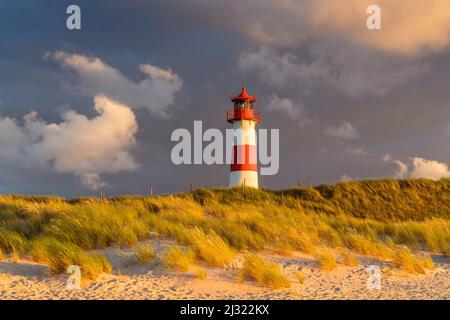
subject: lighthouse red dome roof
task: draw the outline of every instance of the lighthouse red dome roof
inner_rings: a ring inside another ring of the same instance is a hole
[[[248,94],[245,86],[242,86],[242,90],[240,94],[239,95],[232,98],[231,101],[235,103],[238,102],[242,102],[247,101],[252,102],[252,103],[256,101],[256,99],[255,97]]]

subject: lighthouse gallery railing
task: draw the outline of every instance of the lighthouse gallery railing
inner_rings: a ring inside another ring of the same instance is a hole
[[[260,122],[260,112],[252,108],[248,108],[236,109],[234,108],[228,111],[227,112],[227,121],[233,123],[231,122],[242,120],[252,120],[258,122]]]

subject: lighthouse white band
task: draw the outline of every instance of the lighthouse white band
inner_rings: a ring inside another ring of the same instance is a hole
[[[257,171],[232,171],[230,173],[229,186],[232,187],[244,186],[247,187],[258,188],[258,175]]]
[[[244,120],[242,121],[237,121],[233,123],[234,137],[234,141],[233,145],[249,145],[256,146],[256,134],[255,121],[248,120]]]

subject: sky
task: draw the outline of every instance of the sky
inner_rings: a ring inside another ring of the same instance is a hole
[[[280,168],[277,175],[259,177],[263,188],[283,188],[310,180],[314,184],[373,178],[427,178],[437,180],[450,175],[450,1],[446,0],[239,0],[206,0],[126,1],[2,0],[0,4],[0,159],[0,194],[51,194],[69,197],[97,194],[101,187],[108,195],[127,194],[147,194],[151,185],[155,194],[186,191],[191,187],[224,187],[228,185],[229,165],[174,165],[171,160],[171,133],[179,127],[193,131],[193,122],[201,119],[204,128],[227,129],[226,112],[232,105],[229,98],[239,93],[244,81],[250,94],[256,95],[262,118],[259,128],[280,129]],[[368,30],[366,8],[375,3],[381,8],[381,30]],[[81,30],[67,30],[67,6],[77,4],[81,10]]]

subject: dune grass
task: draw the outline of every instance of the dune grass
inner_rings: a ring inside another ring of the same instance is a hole
[[[155,249],[151,246],[145,245],[141,245],[136,248],[135,253],[137,258],[140,263],[144,264],[148,263],[152,261],[156,258],[156,253]]]
[[[195,271],[195,274],[196,278],[203,280],[207,278],[207,273],[205,269],[201,267],[197,267]]]
[[[257,252],[266,248],[271,249],[279,254],[288,255],[295,251],[301,251],[313,255],[320,255],[319,248],[343,248],[352,253],[384,260],[397,260],[400,267],[407,256],[398,252],[399,248],[408,248],[414,256],[419,251],[450,255],[450,179],[435,181],[419,179],[415,180],[367,180],[312,187],[296,187],[284,190],[282,197],[280,191],[236,188],[230,189],[200,189],[192,192],[153,197],[125,196],[107,199],[83,198],[68,200],[56,197],[42,196],[0,196],[0,248],[5,255],[28,256],[53,264],[52,271],[64,272],[62,266],[77,260],[83,260],[87,264],[99,265],[90,255],[84,256],[81,252],[96,250],[111,246],[134,247],[152,233],[174,240],[188,250],[174,249],[173,256],[193,255],[186,261],[197,259],[211,266],[220,267],[227,266],[238,252]],[[50,261],[48,245],[44,242],[63,244],[65,249],[55,244],[51,246],[57,253],[58,261]],[[341,257],[344,264],[346,258]]]
[[[323,270],[328,272],[331,271],[337,267],[336,257],[334,255],[330,250],[321,250],[320,252],[316,253],[315,258],[316,258],[320,268]]]
[[[273,250],[275,253],[280,255],[288,257],[293,255],[293,250],[292,246],[286,243],[282,242],[281,242],[277,244]]]
[[[224,240],[213,231],[206,235],[200,228],[196,228],[190,231],[190,237],[191,245],[196,255],[199,259],[203,261],[210,266],[215,267],[222,267],[226,266],[231,263],[234,257],[235,257],[235,253]]]
[[[341,263],[348,266],[357,266],[359,262],[358,263],[358,258],[352,252],[347,249],[342,250],[341,248],[340,253]]]
[[[161,257],[161,261],[165,267],[174,270],[186,272],[191,268],[195,261],[195,257],[192,250],[184,250],[178,246],[172,246],[165,251]]]
[[[409,248],[399,248],[394,252],[393,260],[397,267],[407,272],[411,273],[424,274],[427,268],[430,270],[434,269],[434,264],[430,257],[426,255],[414,255]]]
[[[277,289],[290,286],[290,282],[282,272],[281,266],[277,264],[271,263],[266,261],[259,256],[254,254],[246,254],[244,262],[243,269],[241,270],[242,278],[248,278],[254,280],[262,286],[271,288],[272,289]]]
[[[87,253],[75,244],[61,242],[53,238],[42,238],[35,241],[32,247],[31,256],[35,261],[46,263],[48,265],[50,274],[54,274],[65,273],[67,269],[70,265],[75,265],[80,266],[82,278],[93,280],[97,278],[102,273],[111,273],[111,267],[108,261],[104,255],[95,252]]]
[[[4,252],[13,254],[20,254],[25,252],[27,245],[27,241],[18,233],[14,231],[6,230],[2,228],[0,228],[0,249]]]

